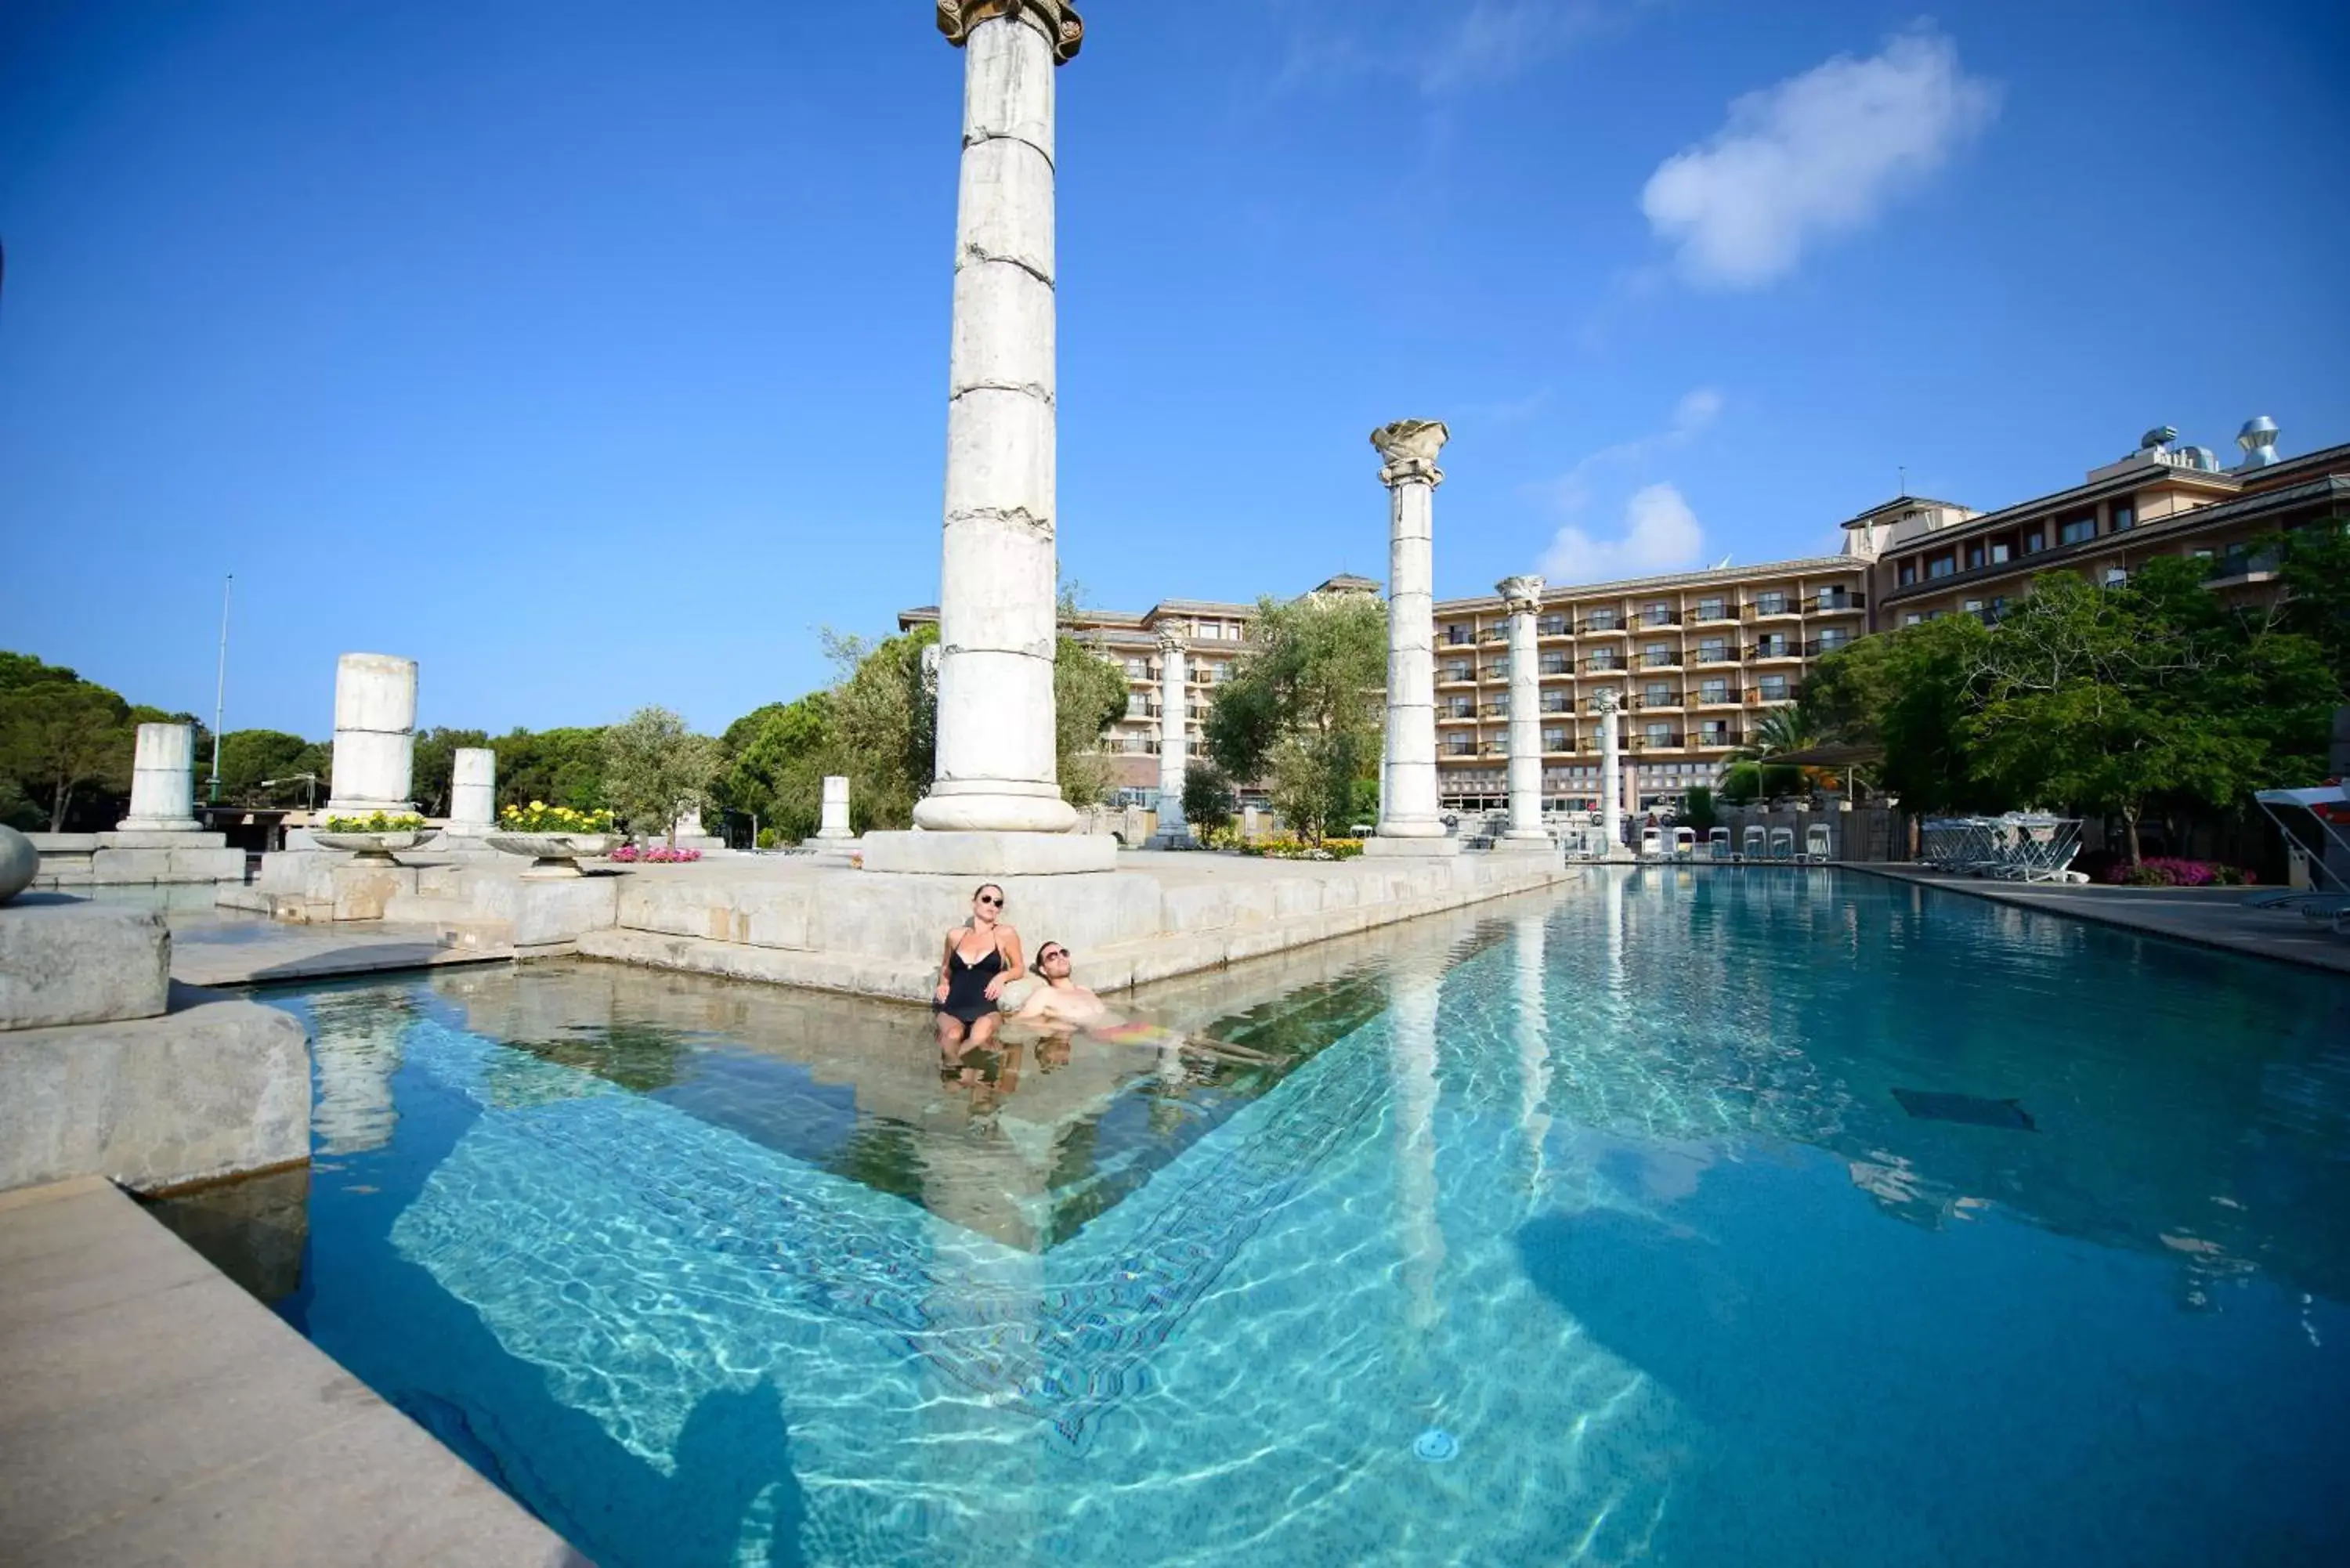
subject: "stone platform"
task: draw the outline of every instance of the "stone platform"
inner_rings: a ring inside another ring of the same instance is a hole
[[[305,1159],[309,1152],[310,1073],[304,1031],[290,1013],[168,981],[172,942],[161,915],[33,894],[0,909],[0,1189],[83,1176],[104,1176],[144,1190]]]
[[[1221,854],[1121,852],[1117,872],[1022,877],[889,875],[751,857],[687,867],[645,868],[620,884],[613,925],[578,937],[577,952],[608,960],[924,1002],[933,994],[942,933],[965,918],[979,880],[998,880],[1006,891],[1006,915],[1031,955],[1047,939],[1071,946],[1089,986],[1118,990],[1579,878],[1555,853],[1295,863]]]
[[[241,882],[245,875],[246,852],[226,846],[224,836],[214,832],[135,831],[90,834],[26,834],[42,857],[33,887],[47,890],[70,890],[82,888]]]
[[[0,1562],[64,1568],[172,1563],[189,1568],[298,1564],[426,1563],[506,1568],[586,1568],[585,1560],[412,1421],[377,1396],[104,1181],[88,1180],[0,1195]]]

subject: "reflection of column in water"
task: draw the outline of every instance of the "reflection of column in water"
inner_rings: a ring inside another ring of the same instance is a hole
[[[1550,1082],[1548,1030],[1545,1005],[1545,913],[1533,910],[1518,916],[1514,921],[1516,1019],[1521,1096],[1521,1122],[1527,1150],[1529,1198],[1538,1197],[1542,1189],[1544,1140],[1550,1119],[1545,1106]]]
[[[1625,893],[1627,877],[1624,873],[1604,872],[1605,941],[1607,982],[1611,992],[1620,998],[1627,984],[1625,960]]]
[[[397,998],[367,992],[337,999],[343,1005],[320,1005],[316,1012],[312,1053],[317,1074],[317,1098],[312,1120],[317,1154],[353,1155],[380,1148],[390,1142],[398,1119],[390,1082],[403,1064],[402,1039],[411,1015]]]
[[[1436,1213],[1436,1152],[1433,1121],[1439,1096],[1436,1034],[1441,981],[1438,974],[1409,973],[1397,976],[1391,994],[1392,1039],[1390,1066],[1394,1085],[1399,1200],[1404,1280],[1409,1294],[1407,1324],[1419,1335],[1433,1328],[1439,1314],[1434,1282],[1444,1256],[1443,1238]]]

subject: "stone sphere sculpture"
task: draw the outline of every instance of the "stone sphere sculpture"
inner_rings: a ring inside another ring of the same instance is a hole
[[[30,885],[38,870],[39,854],[26,836],[13,828],[0,825],[0,904],[5,904]]]

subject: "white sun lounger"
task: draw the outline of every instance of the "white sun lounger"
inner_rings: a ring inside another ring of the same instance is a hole
[[[1813,864],[1826,865],[1833,857],[1832,843],[1833,839],[1832,829],[1826,823],[1808,824],[1805,830],[1804,858]]]
[[[1730,831],[1725,827],[1717,826],[1708,831],[1708,847],[1711,859],[1720,864],[1732,861],[1733,854]]]
[[[1792,863],[1795,858],[1795,840],[1794,831],[1791,827],[1772,827],[1769,834],[1770,857],[1771,861]]]
[[[1643,829],[1639,838],[1638,856],[1641,860],[1661,860],[1664,857],[1663,836],[1658,829]]]
[[[1762,826],[1756,825],[1746,826],[1743,832],[1742,859],[1750,862],[1761,861],[1765,858],[1766,834]]]

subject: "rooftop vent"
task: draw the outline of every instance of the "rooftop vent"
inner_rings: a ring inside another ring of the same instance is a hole
[[[2272,419],[2263,415],[2246,421],[2235,440],[2246,454],[2241,468],[2256,470],[2280,462],[2276,448],[2280,430]]]

